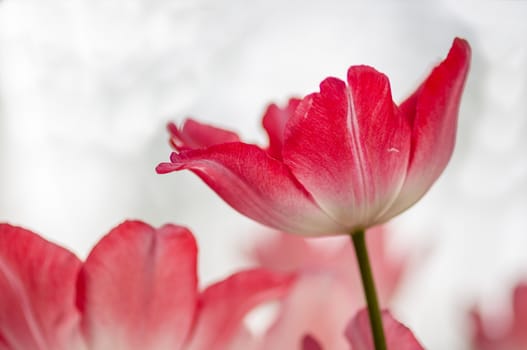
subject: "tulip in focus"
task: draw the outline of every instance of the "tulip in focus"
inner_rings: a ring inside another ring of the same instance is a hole
[[[170,123],[171,143],[176,151],[171,154],[170,162],[158,165],[157,172],[162,173],[188,169],[195,173],[234,209],[258,222],[283,231],[309,235],[348,234],[385,222],[414,204],[425,194],[446,167],[454,148],[459,105],[470,62],[470,46],[465,40],[455,39],[446,59],[437,66],[411,96],[398,106],[393,102],[388,77],[368,66],[353,66],[348,70],[346,82],[333,77],[327,78],[320,84],[320,92],[310,94],[301,100],[291,99],[286,109],[271,105],[264,114],[263,125],[269,137],[269,147],[263,148],[242,142],[235,133],[189,120],[180,128]]]
[[[527,284],[520,284],[514,289],[512,304],[512,314],[509,322],[500,318],[492,319],[483,319],[478,311],[474,311],[472,314],[474,329],[472,340],[472,348],[475,350],[523,350],[527,349]],[[505,323],[509,326],[502,332],[497,331],[497,329],[504,330],[501,326]]]

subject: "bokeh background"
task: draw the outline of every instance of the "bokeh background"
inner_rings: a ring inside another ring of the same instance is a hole
[[[259,119],[269,101],[284,103],[288,97],[313,92],[325,76],[345,77],[346,68],[354,64],[370,64],[390,77],[394,96],[399,102],[415,88],[433,66],[445,56],[455,35],[469,39],[473,49],[473,62],[461,109],[457,147],[448,169],[423,200],[391,223],[390,247],[394,254],[410,255],[415,262],[396,301],[394,311],[430,349],[467,349],[467,310],[477,302],[488,314],[506,308],[511,286],[527,275],[527,1],[460,2],[456,1],[417,2],[284,1],[54,0],[0,0],[0,220],[25,226],[69,248],[83,258],[95,242],[112,227],[126,218],[139,218],[155,225],[173,221],[190,227],[199,239],[201,284],[205,284],[247,265],[247,248],[264,235],[264,228],[234,212],[196,177],[187,172],[158,176],[153,167],[169,155],[165,125],[169,119],[180,123],[187,115],[237,130],[247,141],[266,143]]]

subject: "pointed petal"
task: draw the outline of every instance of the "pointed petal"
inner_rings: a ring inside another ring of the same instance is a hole
[[[468,72],[471,54],[470,46],[465,40],[455,39],[446,59],[432,71],[430,75],[414,94],[401,104],[400,110],[412,124],[412,140],[411,151],[407,174],[400,196],[386,215],[384,219],[388,219],[409,207],[424,195],[444,170],[452,154],[455,142],[459,107],[464,85]]]
[[[214,146],[202,150],[191,150],[179,153],[173,153],[171,157],[171,163],[162,163],[157,168],[158,173],[165,173],[185,169],[190,169],[195,173],[224,200],[235,209],[241,213],[263,224],[286,231],[294,233],[314,234],[342,232],[343,228],[326,215],[312,200],[309,195],[290,173],[287,167],[282,163],[271,157],[264,151],[256,146],[242,143],[232,143]]]
[[[32,349],[41,350],[68,350],[74,348],[76,343],[79,339],[78,325],[79,315],[75,307],[75,283],[81,263],[72,253],[54,244],[27,230],[5,224],[0,225],[0,348],[12,350]]]
[[[167,128],[171,135],[170,143],[178,150],[185,149],[190,149],[205,148],[217,144],[235,142],[241,141],[240,140],[237,134],[231,131],[198,122],[192,119],[187,119],[184,123],[182,129],[178,128],[174,123],[169,123]]]
[[[469,315],[472,323],[472,340],[472,348],[479,350],[498,350],[503,344],[487,334],[487,331],[484,322],[480,313],[477,309],[471,310]]]
[[[316,339],[309,335],[307,335],[303,338],[302,343],[302,350],[323,350],[323,349]]]
[[[274,104],[271,104],[266,111],[263,118],[263,126],[267,133],[269,138],[269,146],[267,150],[271,156],[277,159],[282,159],[282,151],[284,136],[285,125],[294,113],[301,100],[296,98],[291,98],[285,108],[281,108]]]
[[[388,311],[383,311],[382,314],[384,330],[388,349],[405,350],[424,350],[410,330],[405,326],[394,319]],[[365,309],[359,311],[349,324],[346,330],[346,336],[352,346],[352,350],[375,350],[372,337],[369,318],[367,310]]]
[[[262,269],[255,269],[237,273],[226,279],[207,288],[200,297],[200,303],[196,326],[190,344],[186,347],[192,350],[225,349],[229,348],[230,342],[237,337],[237,332],[243,331],[243,320],[247,313],[257,305],[264,302],[281,297],[289,288],[294,279],[293,275],[270,272]]]
[[[382,74],[369,67],[356,65],[348,70],[348,86],[343,82],[335,78],[328,78],[320,84],[320,93],[312,94],[303,100],[286,127],[283,155],[285,164],[289,166],[293,174],[307,189],[321,207],[337,221],[347,226],[348,230],[360,227],[366,227],[375,223],[376,219],[396,197],[404,180],[409,150],[410,129],[408,123],[399,113],[393,103],[388,79]]]
[[[472,319],[472,348],[479,350],[503,350],[522,349],[527,348],[527,284],[521,282],[514,290],[512,305],[513,316],[510,322],[506,322],[507,317],[503,315],[489,319],[483,319],[478,309],[471,310],[470,315]],[[509,326],[504,329],[502,324],[506,324]]]
[[[78,285],[79,293],[77,303],[83,315],[83,329],[91,348],[99,350],[126,349],[144,349],[169,350],[180,349],[190,330],[194,317],[197,300],[196,256],[197,250],[195,241],[191,233],[185,228],[173,225],[166,225],[157,230],[142,222],[128,221],[116,227],[96,245],[90,254],[80,274]]]

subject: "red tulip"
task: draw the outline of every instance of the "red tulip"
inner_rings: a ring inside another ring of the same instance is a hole
[[[197,252],[196,242],[188,230],[180,226],[166,225],[157,230],[142,222],[126,222],[114,229],[97,244],[84,263],[66,250],[45,240],[32,232],[5,224],[0,224],[0,349],[11,350],[112,350],[116,349],[139,350],[189,350],[234,349],[236,344],[244,339],[246,332],[243,322],[245,315],[260,303],[281,297],[293,282],[292,275],[274,273],[259,269],[240,272],[209,287],[200,293],[197,288],[196,264]]]
[[[368,66],[353,66],[348,70],[347,83],[336,78],[327,78],[320,85],[320,92],[311,94],[300,100],[292,99],[284,110],[272,104],[264,115],[263,124],[271,141],[266,149],[241,142],[235,133],[189,120],[179,130],[173,123],[169,126],[172,144],[177,151],[171,154],[170,163],[161,163],[156,172],[165,173],[185,169],[193,171],[230,205],[243,214],[266,225],[285,231],[311,235],[354,232],[386,221],[409,207],[422,197],[446,167],[453,151],[460,100],[470,61],[470,46],[463,39],[455,39],[447,58],[436,67],[421,85],[408,99],[398,106],[392,100],[388,77]]]

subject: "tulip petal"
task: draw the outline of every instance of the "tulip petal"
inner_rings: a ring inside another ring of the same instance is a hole
[[[284,163],[289,166],[293,174],[308,190],[320,206],[338,222],[348,227],[348,231],[358,228],[370,226],[376,222],[376,218],[383,213],[395,199],[403,183],[407,165],[410,143],[410,129],[408,123],[399,113],[392,100],[390,86],[386,76],[367,66],[354,66],[348,70],[348,86],[342,81],[335,78],[328,78],[321,83],[320,92],[307,96],[299,105],[294,115],[286,126],[283,154]]]
[[[124,349],[135,350],[144,349],[169,350],[180,349],[189,333],[194,319],[197,297],[196,256],[197,252],[196,243],[191,233],[185,228],[173,225],[166,225],[157,230],[142,222],[128,221],[115,228],[99,242],[90,254],[80,274],[78,285],[78,306],[83,314],[82,326],[90,347],[99,350]]]
[[[471,311],[471,315],[473,328],[472,341],[472,348],[479,350],[504,350],[523,349],[527,348],[527,284],[523,283],[517,285],[514,291],[512,303],[512,319],[509,320],[503,315],[489,319],[483,319],[479,311],[475,309]],[[503,328],[503,324],[508,324],[507,328]]]
[[[298,183],[284,164],[270,156],[264,151],[256,146],[242,143],[229,143],[214,146],[204,149],[189,150],[179,153],[173,153],[171,157],[171,163],[161,163],[156,169],[158,173],[165,173],[185,169],[189,169],[195,173],[232,207],[241,213],[255,220],[272,227],[293,233],[297,232],[318,234],[322,231],[327,233],[342,232],[343,228],[320,209],[303,187]]]
[[[247,313],[257,305],[270,300],[279,298],[287,292],[294,280],[294,275],[276,273],[260,269],[255,269],[237,273],[222,281],[212,285],[205,290],[200,297],[198,316],[193,335],[187,348],[193,350],[224,349],[229,348],[230,343],[243,328],[243,320]]]
[[[303,338],[302,343],[302,350],[323,350],[323,349],[316,339],[309,335],[307,335]]]
[[[39,350],[68,350],[77,347],[80,334],[78,330],[79,314],[75,307],[75,283],[81,263],[72,253],[54,244],[27,230],[5,224],[0,225],[0,349],[16,350],[34,349]]]
[[[428,190],[443,171],[451,158],[455,142],[459,107],[464,85],[468,72],[471,54],[470,46],[465,40],[455,39],[446,59],[434,69],[425,81],[408,99],[401,104],[400,109],[412,125],[411,151],[406,178],[400,196],[389,211],[385,215],[385,220],[405,210],[421,198]]]
[[[520,284],[515,288],[513,298],[514,326],[513,331],[516,336],[523,338],[523,344],[527,346],[527,334],[524,332],[527,328],[527,284],[523,283],[524,284]]]
[[[237,142],[240,140],[237,134],[231,131],[198,122],[192,119],[187,119],[180,130],[174,123],[169,123],[167,128],[171,135],[170,141],[174,148],[178,150],[188,149],[205,148],[215,144]]]
[[[333,349],[338,350],[347,348],[347,342],[343,333],[349,320],[356,309],[357,300],[350,296],[351,290],[348,284],[337,275],[328,270],[321,273],[313,272],[303,272],[282,302],[280,308],[278,317],[263,339],[263,349],[297,349],[301,346],[306,334],[310,335],[325,349]]]
[[[382,311],[383,325],[388,349],[399,350],[424,350],[410,330],[405,326],[394,319],[388,311]],[[365,309],[359,311],[349,324],[346,330],[346,335],[351,345],[353,350],[375,350],[371,333],[369,316],[367,310]]]
[[[344,236],[326,237],[314,239],[283,233],[267,235],[264,241],[260,242],[253,247],[251,256],[259,266],[276,271],[327,271],[331,273],[341,275],[350,285],[352,292],[349,292],[349,297],[355,300],[356,304],[362,303],[363,293],[354,250],[349,238]],[[366,237],[373,272],[376,280],[378,295],[382,306],[387,304],[391,299],[402,279],[406,266],[406,259],[391,256],[387,250],[386,237],[387,233],[385,227],[380,225],[368,230]]]
[[[294,113],[301,100],[296,98],[291,98],[288,103],[287,107],[283,109],[274,104],[271,104],[266,111],[263,118],[263,126],[267,133],[269,138],[269,146],[267,150],[271,156],[277,159],[282,159],[282,150],[284,138],[284,132],[286,124]]]

